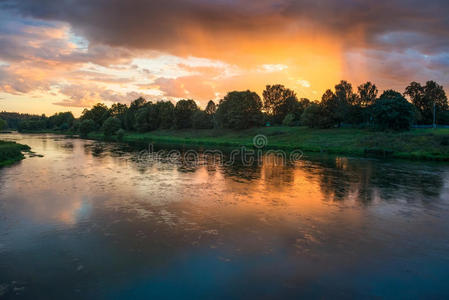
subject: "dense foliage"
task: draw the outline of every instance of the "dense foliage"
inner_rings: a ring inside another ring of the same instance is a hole
[[[442,86],[433,81],[428,81],[424,86],[414,81],[406,88],[404,94],[390,90],[386,91],[379,97],[377,86],[370,82],[363,83],[354,89],[348,81],[341,81],[332,89],[328,89],[322,96],[320,101],[312,101],[304,98],[298,99],[294,91],[282,85],[267,85],[263,93],[263,100],[253,91],[235,91],[228,93],[218,104],[210,100],[203,111],[194,100],[179,100],[174,104],[169,101],[150,102],[141,97],[128,104],[115,103],[109,108],[101,102],[85,110],[77,121],[70,112],[56,113],[51,117],[1,112],[0,118],[6,120],[6,127],[23,131],[56,130],[77,132],[85,137],[92,131],[102,131],[107,137],[116,136],[120,139],[127,131],[147,132],[158,129],[201,129],[224,128],[238,130],[265,125],[299,126],[303,125],[313,128],[354,127],[369,127],[384,130],[407,130],[414,124],[432,124],[434,113],[437,124],[449,124],[449,110],[448,100]]]
[[[220,102],[216,114],[216,119],[219,127],[234,129],[243,129],[255,126],[259,126],[263,123],[262,102],[259,96],[255,93],[248,90],[241,92],[236,91],[228,93]]]
[[[410,103],[399,93],[390,90],[384,92],[373,106],[373,114],[374,122],[378,128],[385,130],[389,129],[396,130],[409,130],[414,121],[415,121],[416,113],[415,107]]]

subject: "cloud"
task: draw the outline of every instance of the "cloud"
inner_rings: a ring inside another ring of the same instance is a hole
[[[99,102],[104,102],[115,103],[119,102],[128,104],[132,101],[140,97],[150,100],[155,96],[142,93],[134,92],[121,93],[93,85],[82,85],[70,84],[62,87],[58,92],[67,97],[61,101],[52,103],[56,105],[68,107],[82,107],[87,108]]]
[[[266,84],[280,83],[294,89],[302,96],[313,97],[343,78],[359,83],[365,80],[375,81],[381,88],[394,87],[401,91],[410,80],[436,80],[443,84],[449,84],[449,23],[447,17],[449,2],[445,0],[394,0],[363,1],[357,0],[261,0],[257,1],[235,0],[152,0],[67,0],[63,1],[7,0],[0,3],[0,91],[12,94],[24,94],[34,91],[56,92],[66,97],[56,105],[82,106],[95,101],[128,101],[131,96],[141,93],[149,97],[192,98],[202,101],[223,96],[227,91],[250,88],[260,92]]]

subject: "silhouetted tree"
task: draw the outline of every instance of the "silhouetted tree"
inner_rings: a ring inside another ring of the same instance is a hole
[[[359,106],[364,108],[374,104],[377,98],[378,92],[377,86],[372,83],[368,81],[368,82],[365,83],[358,86],[358,93],[357,98],[358,104]]]
[[[212,115],[216,113],[216,109],[217,109],[215,102],[212,100],[210,100],[207,105],[205,111],[208,115]]]
[[[268,116],[272,117],[274,122],[281,123],[286,114],[280,115],[281,112],[280,107],[285,103],[287,99],[292,98],[297,100],[295,92],[289,89],[284,87],[283,85],[278,84],[276,85],[267,85],[265,90],[263,92],[263,100],[264,98],[263,107],[264,111],[268,114]]]
[[[137,110],[137,112],[135,114],[135,129],[139,131],[140,132],[145,132],[150,130],[149,119],[148,121],[149,113],[149,108],[146,106]]]
[[[323,94],[320,104],[320,115],[318,121],[319,127],[324,128],[329,128],[335,126],[338,122],[336,115],[337,115],[337,112],[340,108],[339,102],[336,95],[329,89]]]
[[[374,123],[376,127],[382,130],[409,130],[416,117],[416,111],[413,105],[406,100],[400,93],[392,90],[386,90],[380,97],[373,106],[373,113]]]
[[[175,127],[179,129],[190,128],[191,128],[193,124],[192,123],[193,114],[199,109],[194,100],[181,100],[176,103],[174,111]]]
[[[101,128],[101,127],[103,123],[109,116],[109,110],[106,105],[101,103],[97,103],[89,110],[90,109],[85,109],[82,114],[80,118],[80,120],[93,120],[96,126],[96,128]]]
[[[276,119],[279,119],[283,121],[286,117],[287,115],[291,114],[295,117],[294,118],[291,123],[298,123],[306,107],[310,105],[310,100],[303,98],[302,99],[298,101],[299,100],[295,97],[288,97],[284,102],[280,104],[275,113]]]
[[[66,130],[70,128],[73,124],[75,119],[72,113],[70,112],[61,112],[55,114],[48,118],[47,124],[47,128],[52,129]]]
[[[240,92],[236,91],[228,93],[220,102],[216,114],[217,121],[220,127],[235,129],[243,129],[255,126],[261,125],[263,121],[263,116],[261,111],[262,107],[262,102],[259,96],[255,93],[248,90]]]
[[[322,111],[322,106],[316,103],[311,103],[304,111],[302,115],[301,116],[301,124],[302,124],[309,127],[310,128],[317,128],[321,127]]]
[[[436,109],[437,114],[444,111],[448,109],[448,100],[444,90],[442,86],[433,81],[428,81],[424,87],[419,83],[413,82],[405,89],[404,95],[409,96],[412,102],[421,114],[421,123],[426,124],[430,124],[433,122],[433,118],[434,104]]]
[[[128,110],[126,111],[124,121],[124,127],[128,130],[136,130],[136,119],[135,119],[137,111],[145,106],[146,102],[147,103],[145,99],[141,97],[139,97],[139,98],[131,102],[131,103]]]
[[[174,114],[174,109],[175,107],[171,102],[167,101],[158,101],[156,104],[157,109],[159,116],[159,127],[163,129],[168,129],[172,127],[173,126]]]
[[[116,103],[114,103],[109,110],[109,115],[113,117],[116,117],[121,120],[122,126],[125,126],[125,122],[126,114],[128,110],[128,108],[126,104]]]
[[[200,129],[211,129],[214,127],[213,120],[213,116],[201,110],[197,110],[193,115],[192,120],[193,118],[193,128]]]

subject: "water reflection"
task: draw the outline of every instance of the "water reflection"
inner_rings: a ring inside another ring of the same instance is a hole
[[[41,157],[29,158],[12,167],[0,171],[0,297],[47,298],[150,298],[206,297],[215,298],[240,297],[309,297],[338,295],[342,297],[425,296],[436,290],[438,296],[449,295],[448,284],[440,278],[449,278],[448,166],[439,164],[326,157],[310,157],[293,165],[283,164],[271,156],[264,156],[261,164],[255,162],[252,166],[226,165],[204,159],[193,165],[186,162],[155,161],[144,163],[138,159],[141,147],[64,138],[48,135],[11,135],[8,137],[29,144]]]

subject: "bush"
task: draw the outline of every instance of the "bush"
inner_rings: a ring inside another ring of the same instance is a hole
[[[282,124],[285,126],[294,126],[295,116],[293,113],[288,113],[290,114],[287,114],[283,120]]]
[[[397,131],[410,130],[411,126],[416,118],[416,114],[415,107],[410,103],[399,93],[392,91],[386,91],[375,103],[372,108],[373,119],[375,127],[381,130],[395,130]]]
[[[83,137],[87,137],[88,134],[96,129],[96,125],[94,121],[90,119],[89,119],[81,121],[79,127],[79,131],[81,136]]]
[[[121,129],[121,121],[119,118],[115,117],[108,117],[110,118],[106,119],[102,127],[102,129],[104,133],[105,136],[109,137],[113,135],[120,129]]]

